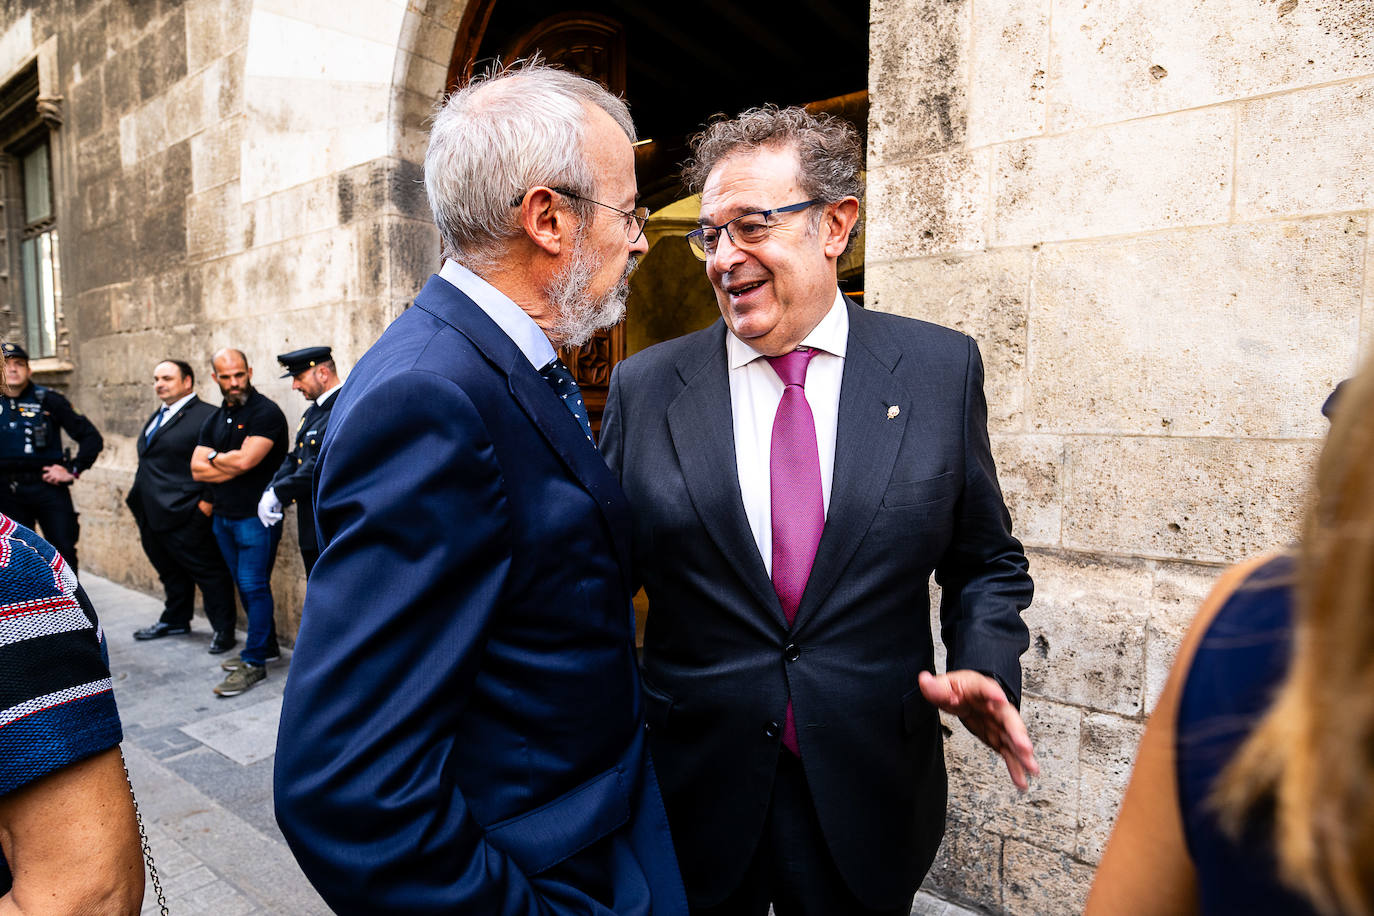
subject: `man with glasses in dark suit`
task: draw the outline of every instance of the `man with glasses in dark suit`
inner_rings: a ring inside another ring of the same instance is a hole
[[[650,600],[643,658],[651,745],[694,913],[739,916],[826,914],[905,916],[943,835],[946,789],[938,708],[961,717],[969,729],[1002,754],[1014,782],[1023,789],[1037,765],[1019,712],[1020,655],[1029,641],[1020,613],[1032,599],[1026,557],[1011,531],[989,447],[979,350],[964,334],[894,315],[865,311],[839,293],[836,267],[855,235],[863,189],[860,145],[851,125],[796,109],[761,108],[712,124],[696,142],[687,184],[701,195],[700,227],[687,237],[715,290],[723,322],[629,357],[613,374],[603,421],[602,449],[630,499],[635,520],[636,567]],[[932,571],[943,588],[941,618],[950,671],[935,676],[928,589]]]

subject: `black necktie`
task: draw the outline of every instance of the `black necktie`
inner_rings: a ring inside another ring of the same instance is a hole
[[[593,441],[586,408],[578,385],[567,367],[559,358],[555,359],[540,370],[540,374],[548,383],[556,395],[560,397],[582,428],[589,442]]]

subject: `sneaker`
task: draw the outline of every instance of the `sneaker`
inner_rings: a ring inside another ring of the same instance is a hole
[[[270,643],[264,651],[264,662],[270,662],[277,661],[281,659],[279,647]],[[224,670],[231,671],[243,666],[243,662],[241,656],[237,656],[221,662],[220,667]]]
[[[274,634],[269,640],[264,650],[264,657],[265,661],[275,661],[280,660],[281,656],[279,645],[277,640]]]
[[[236,696],[245,692],[266,678],[266,667],[247,664],[242,665],[230,671],[224,680],[213,689],[216,694],[223,697],[229,697]]]

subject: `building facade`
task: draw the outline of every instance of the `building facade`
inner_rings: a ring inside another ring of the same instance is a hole
[[[201,397],[217,403],[208,356],[222,345],[243,348],[258,372],[255,382],[295,420],[306,405],[279,376],[273,354],[313,344],[332,344],[344,374],[438,266],[439,246],[420,183],[427,117],[472,59],[538,49],[592,72],[617,75],[651,143],[641,151],[641,185],[661,227],[631,303],[631,322],[583,372],[600,373],[620,354],[709,321],[712,303],[689,255],[672,247],[683,204],[666,169],[707,114],[768,101],[815,104],[858,120],[867,133],[869,182],[864,259],[845,271],[868,305],[957,327],[977,337],[985,355],[992,438],[1016,531],[1028,547],[1036,583],[1024,709],[1044,772],[1030,792],[1018,797],[995,758],[952,722],[949,837],[926,889],[993,913],[1079,912],[1127,778],[1134,749],[1183,631],[1222,565],[1294,539],[1325,422],[1318,410],[1334,384],[1355,370],[1374,301],[1368,228],[1374,204],[1374,2],[1143,0],[872,0],[866,13],[834,0],[805,4],[794,36],[780,38],[743,6],[710,0],[665,16],[646,4],[598,2],[582,13],[508,0],[38,0],[0,8],[0,332],[27,343],[42,381],[62,388],[106,435],[106,453],[76,485],[84,568],[143,589],[157,587],[123,503],[136,463],[135,437],[153,407],[151,366],[169,356],[193,363]],[[282,632],[295,632],[305,583],[295,550],[285,549],[274,580]],[[791,62],[767,84],[741,85],[736,56]],[[826,73],[828,39],[860,70]]]

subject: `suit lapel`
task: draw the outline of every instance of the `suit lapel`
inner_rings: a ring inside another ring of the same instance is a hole
[[[510,393],[571,473],[592,496],[607,522],[627,583],[631,563],[629,507],[622,490],[592,443],[588,442],[578,423],[512,340],[466,295],[441,278],[432,277],[415,301],[416,306],[425,309],[464,335],[507,380]]]
[[[194,398],[173,415],[165,420],[162,425],[157,428],[150,439],[145,432],[159,412],[155,410],[142,427],[139,437],[138,448],[138,453],[141,457],[149,447],[158,441],[169,428],[178,422],[186,415],[187,410],[198,401]]]
[[[153,421],[158,414],[159,410],[155,410],[140,428],[137,440],[137,453],[141,458],[150,444],[150,440],[146,433],[148,427]],[[158,432],[162,431],[159,428]]]
[[[893,470],[909,418],[919,409],[919,399],[893,374],[904,353],[869,324],[870,315],[852,304],[848,305],[850,326],[839,402],[834,469],[828,515],[812,570],[795,622],[800,626],[828,597],[871,524]]]
[[[685,386],[667,409],[667,423],[691,501],[704,528],[762,607],[768,608],[779,623],[785,626],[785,617],[752,536],[739,489],[723,322],[717,322],[712,333],[701,336],[702,343],[685,353],[676,368]]]

